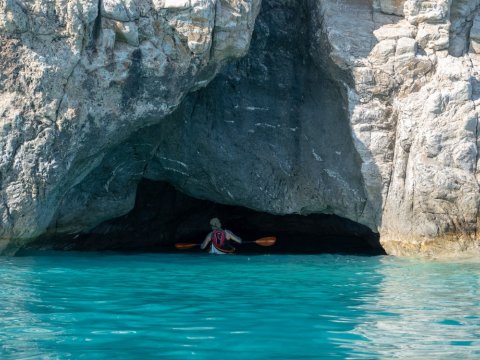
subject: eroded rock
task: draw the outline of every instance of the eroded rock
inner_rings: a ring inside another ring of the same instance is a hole
[[[172,1],[161,2],[137,1],[61,1],[51,2],[38,0],[24,3],[7,1],[0,4],[1,78],[0,112],[2,117],[0,144],[2,151],[0,163],[0,226],[1,249],[13,241],[24,242],[41,234],[52,223],[54,215],[65,194],[98,166],[109,149],[126,139],[132,132],[154,123],[174,110],[189,91],[206,85],[226,60],[246,54],[260,2],[255,0],[191,0],[187,3]]]
[[[14,3],[6,3],[0,16],[3,36],[2,57],[2,113],[5,118],[2,133],[2,238],[24,241],[43,232],[62,233],[82,231],[133,208],[136,184],[142,177],[168,181],[186,193],[201,198],[278,214],[331,213],[362,223],[378,233],[386,251],[395,255],[452,256],[480,253],[480,243],[477,238],[479,201],[478,166],[478,109],[480,96],[478,0],[364,0],[342,1],[332,0],[264,1],[262,14],[257,22],[252,48],[247,57],[227,67],[207,88],[189,96],[173,114],[187,92],[205,86],[227,59],[245,55],[258,6],[255,2],[173,1],[106,3],[98,11],[98,3],[84,3],[81,10],[71,5],[44,4],[40,1],[26,11]]]
[[[475,39],[474,19],[478,11],[478,1],[404,1],[404,12],[406,21],[378,14],[373,10],[370,24],[363,24],[364,34],[351,37],[348,24],[344,32],[339,29],[340,23],[324,16],[325,32],[344,33],[342,52],[334,51],[329,55],[339,63],[348,64],[354,76],[354,85],[344,84],[349,90],[350,120],[355,143],[363,162],[362,173],[371,206],[381,237],[381,241],[388,253],[401,255],[454,256],[461,254],[478,254],[480,248],[477,233],[479,195],[477,166],[478,158],[478,61],[473,44],[468,51],[471,33]],[[352,42],[365,41],[372,27],[378,41],[371,42],[369,55],[345,49],[356,49]],[[318,3],[318,14],[325,13],[325,8],[332,12],[346,4]],[[350,2],[350,11],[358,12],[358,7],[368,8],[364,1]]]

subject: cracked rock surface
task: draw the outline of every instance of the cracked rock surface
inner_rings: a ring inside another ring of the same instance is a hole
[[[256,0],[146,0],[12,1],[0,2],[0,210],[0,250],[23,243],[43,233],[52,222],[64,195],[99,165],[107,152],[130,136],[132,132],[157,122],[176,108],[186,93],[206,85],[225,61],[246,54],[260,2]]]
[[[1,141],[1,233],[5,245],[25,242],[43,233],[59,234],[85,231],[107,219],[127,213],[134,205],[136,186],[140,179],[165,180],[191,196],[278,214],[332,213],[366,225],[379,234],[382,245],[389,254],[439,257],[480,255],[480,243],[477,238],[480,199],[478,167],[478,111],[480,104],[480,0],[263,0],[248,56],[230,63],[208,84],[226,61],[246,54],[259,4],[254,1],[104,1],[100,3],[46,2],[0,2]],[[186,92],[201,89],[185,98]]]
[[[441,257],[473,255],[480,255],[480,243],[477,237],[479,197],[478,170],[478,150],[479,60],[477,33],[480,1],[475,0],[401,1],[385,1],[318,2],[316,6],[318,19],[323,20],[323,27],[318,33],[318,38],[326,37],[331,46],[330,56],[339,68],[345,69],[353,75],[353,84],[348,84],[350,121],[355,145],[362,160],[362,173],[369,201],[384,248],[390,254]],[[357,14],[357,23],[352,27],[352,19],[334,15],[341,11]]]

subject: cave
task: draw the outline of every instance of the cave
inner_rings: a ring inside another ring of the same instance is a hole
[[[264,2],[256,23],[249,52],[245,57],[226,65],[207,86],[187,95],[174,112],[154,125],[140,129],[105,155],[100,165],[64,196],[56,217],[44,236],[31,246],[64,250],[148,252],[176,251],[174,244],[178,242],[201,242],[210,230],[209,222],[212,217],[220,218],[223,225],[246,241],[250,241],[267,236],[276,236],[278,240],[274,247],[263,247],[253,244],[239,246],[239,253],[298,253],[384,254],[377,235],[365,226],[334,214],[342,214],[353,219],[359,218],[369,211],[362,170],[362,161],[354,144],[349,121],[347,94],[344,84],[351,82],[350,78],[327,60],[328,46],[315,36],[315,22],[310,22],[309,8],[306,1],[282,2],[271,0]]]
[[[360,224],[338,216],[325,214],[297,215],[276,215],[252,210],[244,207],[219,204],[214,202],[193,198],[179,191],[168,183],[143,179],[138,186],[135,207],[126,215],[104,222],[85,233],[41,239],[31,245],[34,248],[45,248],[59,250],[139,252],[179,252],[173,245],[179,242],[200,243],[210,231],[209,220],[215,216],[221,219],[223,227],[232,231],[245,241],[249,241],[268,236],[277,236],[276,245],[269,247],[263,247],[256,244],[243,244],[236,246],[239,254],[309,254],[330,253],[368,255],[379,255],[384,253],[379,243],[379,237],[368,228]],[[201,252],[196,248],[192,250],[181,250],[185,252]]]

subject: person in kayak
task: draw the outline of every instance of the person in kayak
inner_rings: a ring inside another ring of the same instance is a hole
[[[209,253],[220,254],[232,253],[236,250],[230,243],[230,241],[234,241],[238,243],[242,243],[241,239],[230,231],[222,228],[220,220],[217,218],[211,218],[210,223],[212,230],[206,237],[201,245],[201,249],[205,249],[209,244],[211,242]]]

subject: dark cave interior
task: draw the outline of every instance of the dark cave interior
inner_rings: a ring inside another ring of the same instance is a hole
[[[317,214],[307,215],[274,215],[237,206],[230,206],[193,198],[184,194],[165,182],[142,180],[138,187],[135,207],[129,214],[104,222],[86,233],[64,236],[58,236],[41,239],[32,244],[32,248],[63,250],[93,251],[148,252],[199,252],[199,247],[189,250],[176,250],[174,244],[178,242],[201,243],[210,230],[209,220],[213,217],[220,218],[224,228],[231,230],[245,241],[249,241],[268,236],[277,236],[276,245],[269,247],[263,247],[256,244],[242,244],[236,246],[238,254],[313,254],[326,253],[368,255],[379,255],[385,253],[379,244],[379,237],[368,228],[360,224],[334,215]]]

